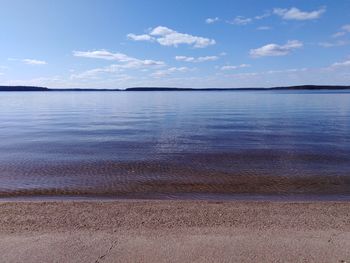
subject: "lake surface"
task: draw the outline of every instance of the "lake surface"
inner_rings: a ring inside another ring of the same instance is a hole
[[[334,198],[350,198],[350,91],[253,91],[181,92],[0,92],[0,197],[53,197],[150,198],[228,198],[267,198],[271,197]]]

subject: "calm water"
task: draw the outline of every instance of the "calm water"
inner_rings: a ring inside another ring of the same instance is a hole
[[[338,196],[343,198],[350,196],[350,92],[343,91],[333,92],[288,91],[244,92],[56,92],[0,93],[0,197],[37,196],[91,196],[129,198],[209,198],[219,196],[224,198],[258,196]]]

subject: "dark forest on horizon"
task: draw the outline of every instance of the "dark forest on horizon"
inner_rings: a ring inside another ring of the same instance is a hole
[[[19,92],[38,91],[45,92],[54,91],[58,92],[67,91],[79,91],[83,92],[94,91],[152,91],[253,91],[276,90],[350,90],[350,86],[330,85],[301,85],[299,86],[285,86],[281,87],[259,88],[187,88],[165,87],[135,87],[123,89],[108,89],[70,88],[59,89],[43,87],[33,86],[0,86],[0,92],[2,91],[9,92],[14,91]]]

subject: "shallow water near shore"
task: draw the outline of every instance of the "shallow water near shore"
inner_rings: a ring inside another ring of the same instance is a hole
[[[348,199],[350,195],[350,91],[237,91],[199,92],[4,92],[0,94],[0,197],[73,197],[171,199],[247,199],[275,197],[285,199],[291,197],[306,199]]]

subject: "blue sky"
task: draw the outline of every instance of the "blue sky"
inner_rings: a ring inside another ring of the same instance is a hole
[[[131,0],[59,0],[0,0],[0,85],[36,85],[57,88],[77,87],[86,88],[124,88],[136,86],[168,86],[201,88],[210,87],[262,87],[286,85],[315,84],[350,84],[350,0],[305,0],[301,1],[253,0],[238,1],[210,0],[193,1],[183,0],[170,1],[160,0],[139,1]]]

